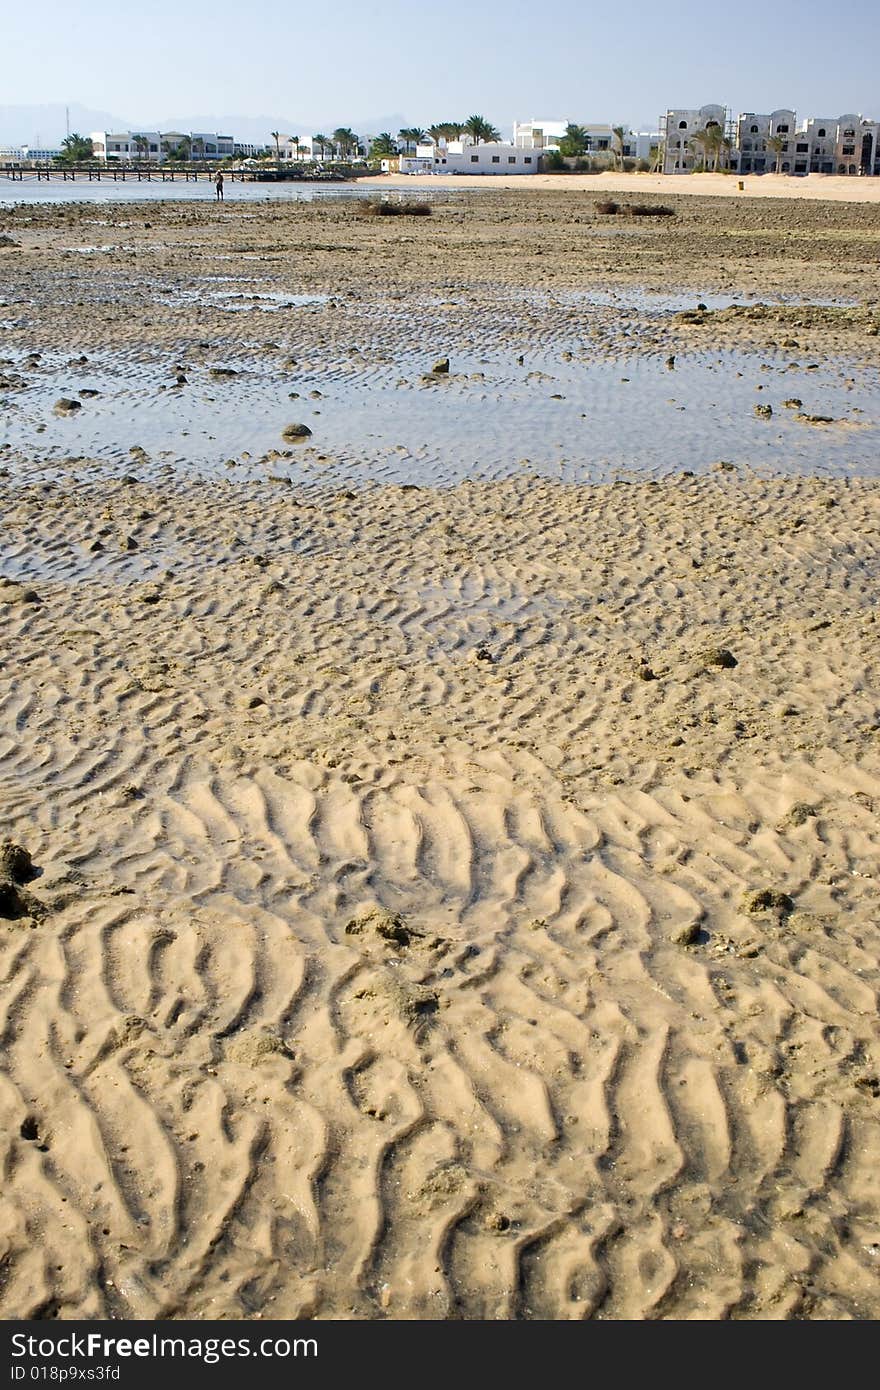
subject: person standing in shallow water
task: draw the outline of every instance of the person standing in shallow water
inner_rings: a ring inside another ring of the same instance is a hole
[[[222,172],[218,170],[215,179],[216,200],[223,201],[224,197],[224,180]]]

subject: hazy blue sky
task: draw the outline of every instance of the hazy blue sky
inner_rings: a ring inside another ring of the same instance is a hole
[[[0,104],[78,101],[143,123],[184,112],[282,115],[326,128],[396,111],[422,125],[479,112],[506,129],[515,116],[621,121],[652,128],[665,107],[717,101],[739,111],[794,106],[800,114],[835,115],[848,110],[880,116],[878,0],[806,0],[757,6],[707,3],[703,0],[629,0],[624,4],[561,0],[542,5],[514,0],[476,0],[456,6],[398,0],[336,0],[330,4],[292,0],[182,0],[149,0],[141,6],[110,0],[43,0],[34,11],[21,3],[4,6]]]

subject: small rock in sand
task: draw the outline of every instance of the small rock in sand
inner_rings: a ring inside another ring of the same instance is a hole
[[[738,664],[737,660],[728,649],[721,647],[713,647],[705,650],[702,654],[703,664],[707,667],[716,667],[726,669],[734,669]]]
[[[308,426],[302,423],[293,423],[286,426],[282,431],[282,438],[288,441],[303,439],[311,436],[312,432]]]
[[[743,912],[752,915],[759,915],[765,913],[774,913],[781,917],[792,912],[794,908],[794,902],[790,896],[780,891],[765,888],[747,893],[743,897],[741,906]]]
[[[38,875],[33,865],[30,853],[23,847],[7,840],[0,843],[0,879],[10,881],[16,884],[23,884],[30,881]]]

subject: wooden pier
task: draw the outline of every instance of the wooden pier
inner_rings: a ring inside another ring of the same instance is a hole
[[[235,169],[222,166],[206,167],[202,164],[175,165],[107,164],[84,163],[64,166],[18,163],[0,164],[0,176],[15,182],[85,181],[140,182],[213,182],[219,169],[226,182],[331,182],[347,180],[357,176],[350,170],[325,170],[312,172],[302,168],[284,169],[272,166],[260,168]]]

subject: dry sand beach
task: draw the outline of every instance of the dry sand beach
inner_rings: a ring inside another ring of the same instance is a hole
[[[0,791],[5,839],[0,889],[0,1315],[6,1318],[875,1319],[880,1313],[880,641],[880,478],[876,460],[880,213],[868,205],[678,197],[675,219],[600,218],[590,192],[442,194],[431,218],[363,218],[351,205],[40,207],[0,212],[0,354],[2,534],[0,541]],[[626,433],[634,385],[654,371],[667,382],[647,426],[652,452],[637,473],[594,440],[590,411]],[[379,390],[447,430],[446,452],[360,423]],[[564,463],[538,463],[502,415],[528,391],[539,430],[563,447]],[[738,390],[736,409],[712,435],[723,398]],[[281,440],[283,423],[308,423],[302,443]],[[492,469],[470,456],[476,430]]]
[[[524,193],[547,191],[566,193],[619,193],[684,197],[732,197],[742,201],[745,197],[856,203],[880,203],[880,183],[873,177],[857,178],[818,174],[799,176],[769,174],[737,176],[729,173],[704,173],[682,176],[608,171],[600,174],[540,174],[527,176],[505,175],[478,176],[462,175],[432,175],[428,176],[396,175],[375,176],[362,181],[365,185],[410,190],[427,186],[451,188],[491,186],[508,188]]]

